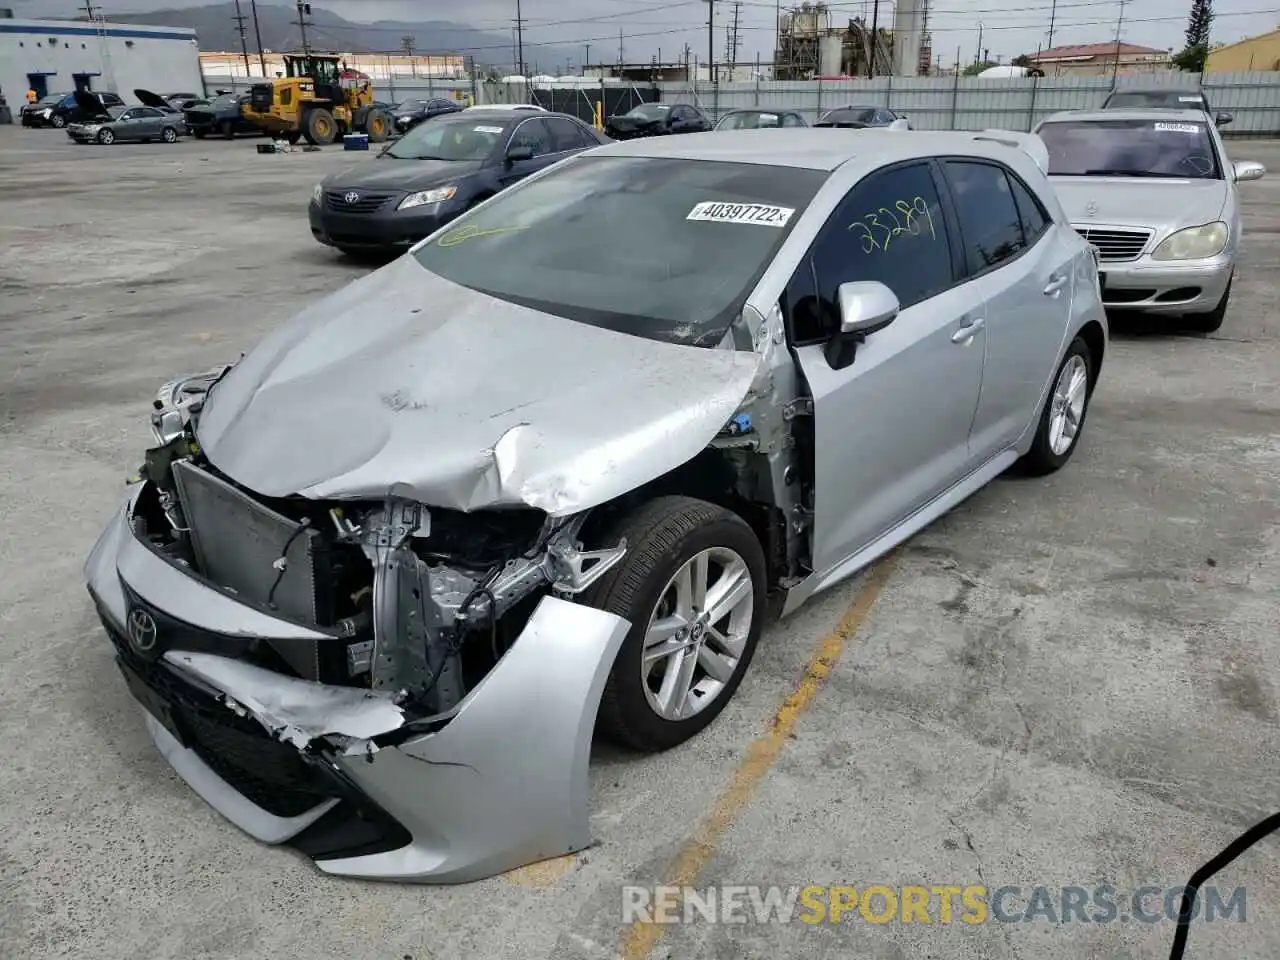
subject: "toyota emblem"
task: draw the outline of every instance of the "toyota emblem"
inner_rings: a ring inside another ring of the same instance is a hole
[[[141,654],[148,654],[155,648],[158,637],[158,630],[157,625],[152,616],[143,609],[135,609],[129,614],[128,623],[128,636],[131,644],[136,651]]]
[[[359,201],[360,197],[359,192],[351,191],[344,194],[344,199],[347,204],[354,204]]]

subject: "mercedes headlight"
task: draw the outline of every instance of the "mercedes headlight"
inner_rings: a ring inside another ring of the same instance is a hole
[[[317,183],[313,189],[312,198],[312,203],[320,204],[322,200],[323,194],[322,183]]]
[[[42,111],[42,116],[47,119],[51,116],[52,112],[52,108],[47,108]]]
[[[409,194],[396,208],[402,210],[429,204],[444,202],[454,197],[456,190],[456,186],[448,186]]]
[[[1226,223],[1219,221],[1207,224],[1183,229],[1172,234],[1159,244],[1151,256],[1155,260],[1190,260],[1211,258],[1222,252],[1228,239],[1228,229]]]

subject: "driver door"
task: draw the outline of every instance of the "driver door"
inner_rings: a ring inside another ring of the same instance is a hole
[[[965,284],[960,245],[940,199],[945,191],[937,165],[926,159],[880,169],[859,182],[840,203],[822,229],[784,296],[792,341],[814,405],[812,562],[815,573],[826,572],[877,539],[964,477],[976,463],[968,439],[980,396],[984,363],[983,298],[972,284]],[[837,369],[828,359],[827,343],[839,328],[838,288],[852,281],[881,281],[897,294],[901,310],[892,323],[868,336],[849,365]]]
[[[498,178],[504,188],[534,173],[558,159],[553,153],[551,133],[541,118],[531,118],[520,123],[513,132],[507,146],[507,150],[519,146],[529,146],[533,152],[533,158],[516,161],[508,165],[504,158],[502,169]]]

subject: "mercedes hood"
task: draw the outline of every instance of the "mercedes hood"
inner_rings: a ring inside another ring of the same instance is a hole
[[[312,305],[269,336],[209,390],[196,435],[208,459],[231,479],[262,495],[346,499],[410,498],[430,506],[459,510],[527,506],[562,516],[607,502],[691,459],[709,443],[741,405],[762,360],[757,353],[664,343],[598,328],[500,300],[451,283],[427,271],[410,254]]]
[[[1221,180],[1114,177],[1059,177],[1050,178],[1062,206],[1072,223],[1078,225],[1090,224],[1155,228],[1158,232],[1207,223],[1220,219],[1227,199],[1227,183]]]

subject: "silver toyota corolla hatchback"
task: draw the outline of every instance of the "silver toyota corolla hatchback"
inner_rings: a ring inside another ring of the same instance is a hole
[[[236,363],[164,386],[152,412],[155,446],[87,562],[89,588],[156,746],[191,787],[239,827],[267,843],[291,842],[332,874],[444,882],[478,878],[589,844],[587,760],[594,728],[641,751],[672,748],[716,717],[744,678],[774,593],[785,614],[901,542],[1016,463],[1037,474],[1062,467],[1077,446],[1108,339],[1093,253],[1065,217],[1043,172],[1044,146],[1028,134],[797,130],[740,131],[612,143],[556,165],[475,208],[392,263],[307,308]]]

